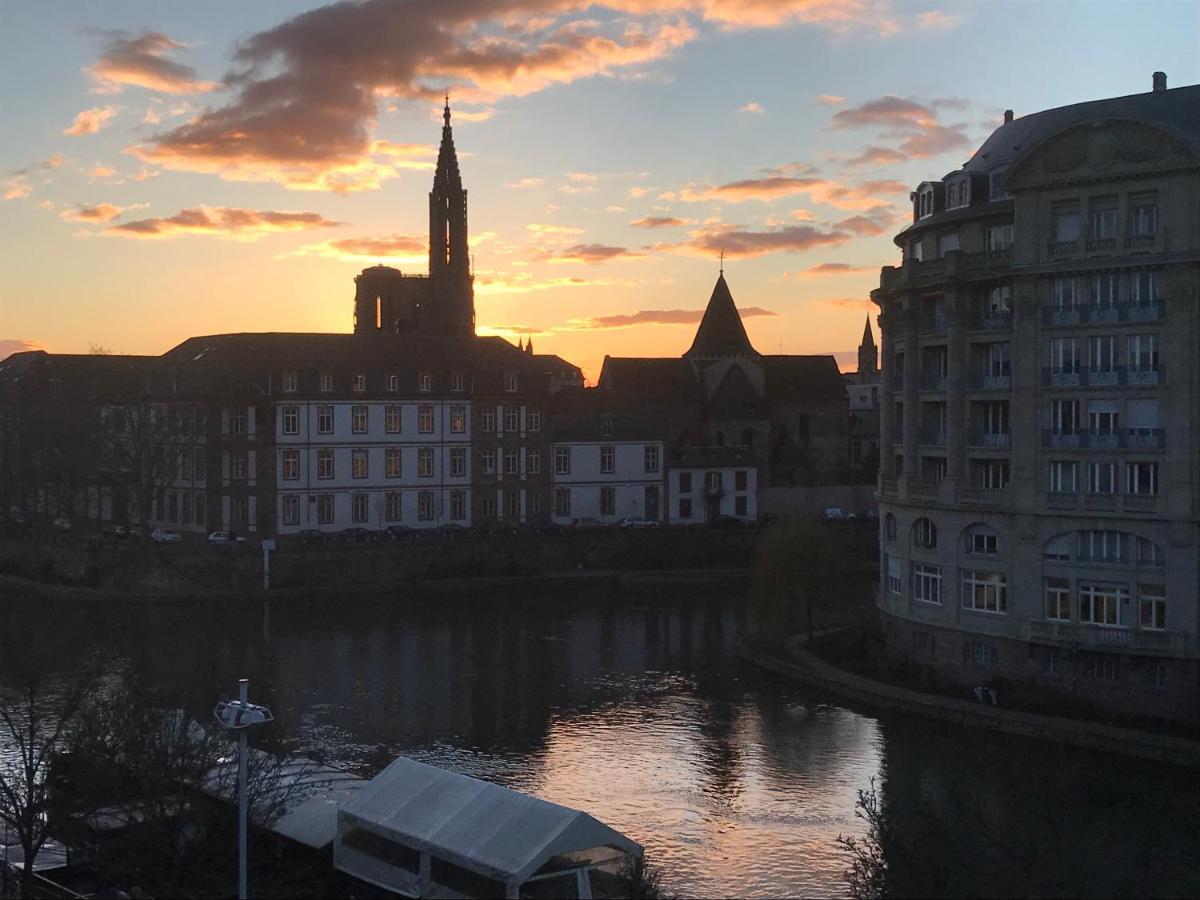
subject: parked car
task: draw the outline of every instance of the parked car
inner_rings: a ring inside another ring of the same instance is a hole
[[[600,520],[594,517],[580,517],[573,520],[570,527],[576,529],[595,529],[604,527],[604,523]]]
[[[373,532],[366,528],[361,526],[353,526],[340,532],[341,539],[345,541],[356,542],[361,542],[370,540],[375,536]]]
[[[657,521],[649,519],[632,517],[628,517],[621,519],[618,523],[620,528],[634,530],[647,530],[656,528],[660,525]]]
[[[141,525],[133,525],[125,529],[124,536],[130,539],[137,540],[143,540],[146,535],[146,529]]]
[[[413,530],[410,526],[396,524],[388,526],[383,533],[386,539],[394,541],[405,540],[410,539],[413,535]]]
[[[742,520],[734,516],[728,515],[718,515],[711,519],[708,523],[710,527],[724,529],[741,527],[744,524]]]
[[[862,521],[870,523],[878,523],[879,519],[879,511],[877,507],[863,511],[860,517]]]
[[[323,541],[325,535],[319,529],[307,528],[299,531],[298,536],[303,543],[319,543]]]
[[[208,535],[208,543],[215,545],[231,545],[245,542],[245,538],[236,535],[230,531],[215,531]]]
[[[53,520],[53,527],[57,532],[68,533],[72,530],[72,524],[69,518],[60,517]]]
[[[150,537],[153,542],[158,543],[177,543],[181,541],[181,536],[179,532],[156,527],[151,533]]]
[[[839,507],[828,507],[823,510],[822,516],[822,520],[826,522],[851,522],[855,520],[854,514],[846,511]]]

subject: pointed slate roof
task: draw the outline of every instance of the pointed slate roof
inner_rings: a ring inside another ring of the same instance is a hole
[[[861,346],[874,348],[876,346],[870,323],[870,315],[868,314],[866,318],[863,337]]]
[[[691,347],[685,354],[685,358],[705,358],[759,355],[751,345],[739,314],[722,273],[717,281]]]
[[[447,97],[444,109],[444,124],[434,180],[434,192],[440,191],[462,191],[462,183],[450,123],[451,115]]]

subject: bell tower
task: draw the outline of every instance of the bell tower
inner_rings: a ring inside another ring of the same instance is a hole
[[[473,277],[470,270],[467,222],[467,191],[463,189],[451,128],[451,115],[447,97],[443,113],[444,123],[433,187],[429,195],[430,210],[429,261],[430,294],[428,305],[421,310],[421,330],[433,333],[461,335],[474,335]]]

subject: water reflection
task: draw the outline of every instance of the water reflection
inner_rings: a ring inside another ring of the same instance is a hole
[[[835,835],[862,829],[854,814],[855,792],[877,777],[904,841],[893,849],[899,875],[925,891],[961,895],[1069,893],[1113,895],[1117,886],[1141,885],[1140,893],[1184,893],[1192,884],[1199,831],[1179,798],[1197,796],[1195,780],[1172,769],[1079,753],[911,720],[877,719],[762,674],[736,659],[739,618],[736,588],[690,585],[639,589],[593,586],[563,590],[489,590],[473,597],[440,592],[248,607],[81,610],[11,604],[0,607],[0,678],[8,655],[35,644],[64,663],[92,647],[132,664],[157,683],[187,691],[199,716],[244,673],[252,679],[255,698],[272,705],[282,730],[307,751],[370,775],[399,753],[579,806],[644,843],[676,894],[718,896],[843,895],[843,859],[832,850]]]

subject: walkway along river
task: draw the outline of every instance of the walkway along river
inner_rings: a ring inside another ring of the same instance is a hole
[[[188,689],[200,714],[242,674],[253,678],[256,699],[273,707],[279,727],[331,761],[370,776],[399,753],[585,809],[644,844],[673,893],[684,896],[844,896],[836,835],[862,833],[854,812],[855,793],[875,778],[896,828],[895,863],[911,889],[958,895],[1179,895],[1200,893],[1200,820],[1193,814],[1200,778],[1188,770],[917,719],[860,712],[743,663],[736,654],[743,582],[698,584],[689,582],[539,588],[537,582],[458,586],[457,594],[353,595],[288,603],[150,608],[140,605],[89,608],[53,601],[0,602],[0,680],[21,648],[38,645],[63,667],[89,650],[100,649],[112,662],[126,661],[160,683]]]

